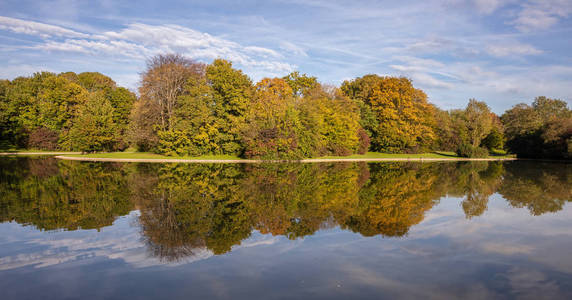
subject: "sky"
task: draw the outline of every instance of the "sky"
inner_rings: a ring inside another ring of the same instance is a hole
[[[368,74],[409,77],[416,87],[423,89],[431,102],[443,109],[463,108],[471,97],[487,102],[494,112],[500,113],[518,103],[531,103],[537,95],[565,100],[572,105],[572,0],[511,0],[339,1],[335,0],[197,1],[164,0],[160,1],[77,1],[61,0],[55,1],[1,0],[0,5],[0,78],[12,79],[19,76],[28,76],[38,71],[65,72],[97,71],[110,76],[120,85],[136,90],[147,59],[159,53],[179,53],[208,64],[215,58],[229,59],[255,82],[265,77],[283,76],[296,70],[318,78],[321,83],[338,85],[345,81]]]

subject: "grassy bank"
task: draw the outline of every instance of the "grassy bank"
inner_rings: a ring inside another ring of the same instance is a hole
[[[444,158],[442,159],[449,158],[461,158],[453,152],[434,152],[430,153],[410,154],[393,154],[387,153],[369,152],[365,154],[356,154],[348,156],[326,156],[312,159],[370,159],[393,158]]]
[[[44,155],[77,155],[81,152],[60,151],[43,150],[33,149],[1,149],[0,151],[0,155],[5,155],[3,156],[10,155],[29,156]]]
[[[124,159],[182,159],[186,160],[190,159],[203,160],[239,160],[243,159],[237,156],[229,155],[205,155],[193,157],[191,156],[169,156],[146,152],[114,152],[112,153],[103,153],[81,154],[66,155],[66,156],[73,157],[101,158]]]
[[[83,154],[65,155],[69,157],[86,158],[124,159],[170,159],[193,160],[247,160],[238,156],[226,155],[205,155],[192,157],[190,156],[169,156],[145,152],[114,152],[112,153],[103,153]],[[451,152],[439,152],[415,154],[394,154],[371,152],[364,154],[358,154],[347,156],[328,156],[313,158],[309,159],[323,160],[358,159],[425,159],[457,159],[462,158]],[[510,158],[513,156],[491,156],[491,158]]]

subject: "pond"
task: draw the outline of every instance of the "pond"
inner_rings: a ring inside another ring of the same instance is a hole
[[[51,158],[0,158],[0,288],[3,299],[118,299],[175,298],[198,299],[368,299],[423,298],[504,299],[519,298],[542,299],[572,299],[572,164],[526,161],[486,162],[376,163],[242,164],[164,164],[108,163],[62,161]]]

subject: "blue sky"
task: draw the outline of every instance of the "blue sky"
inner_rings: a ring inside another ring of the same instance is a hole
[[[344,80],[371,73],[408,77],[428,94],[430,101],[445,109],[464,107],[470,97],[485,100],[497,114],[520,102],[530,103],[535,96],[544,95],[572,102],[572,0],[450,0],[406,1],[337,1],[333,0],[257,1],[49,1],[1,0],[0,5],[0,78],[12,78],[42,70],[57,72],[70,71],[98,71],[110,76],[120,84],[136,90],[140,73],[144,70],[146,59],[158,53],[177,52],[207,63],[218,57],[231,60],[255,81],[267,76],[281,76],[295,70],[318,77],[321,82],[338,85]]]

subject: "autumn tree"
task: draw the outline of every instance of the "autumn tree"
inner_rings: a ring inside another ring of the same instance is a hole
[[[175,121],[174,114],[176,106],[177,98],[183,94],[184,90],[184,86],[189,77],[204,70],[203,65],[195,62],[181,55],[175,54],[168,54],[164,55],[158,55],[153,57],[147,61],[147,68],[141,77],[141,86],[139,90],[141,101],[155,103],[157,108],[160,122],[158,125],[160,130],[171,130]]]
[[[13,121],[13,117],[11,111],[10,102],[8,99],[8,92],[10,88],[10,80],[0,80],[0,128],[3,128],[0,132],[0,148],[8,148],[12,144],[14,144],[14,138],[15,134],[16,126]]]
[[[508,149],[520,157],[541,158],[548,158],[567,159],[572,158],[572,130],[570,127],[572,116],[572,112],[567,106],[565,102],[560,100],[543,97],[537,97],[531,106],[521,103],[506,111],[501,117],[505,131],[507,142],[506,142]]]
[[[221,59],[216,59],[206,69],[206,75],[208,83],[212,91],[212,98],[214,105],[214,115],[216,119],[215,126],[218,131],[218,145],[220,149],[217,153],[224,154],[242,154],[243,148],[241,141],[241,130],[245,123],[245,116],[252,93],[252,81],[241,71],[233,68],[231,62]]]
[[[289,74],[283,78],[288,84],[291,88],[294,97],[300,98],[308,94],[308,92],[318,87],[319,83],[316,77],[305,75],[307,74],[301,74],[297,71],[296,71]]]
[[[305,156],[346,155],[357,153],[360,148],[360,137],[363,130],[359,122],[360,116],[360,110],[357,104],[338,90],[330,91],[326,90],[321,86],[311,91],[300,103],[301,120],[306,133],[300,133],[301,136],[305,135],[303,148],[311,151],[310,153],[306,153]]]
[[[300,154],[297,148],[299,144],[298,137],[296,129],[300,127],[297,110],[294,103],[293,91],[285,80],[277,78],[264,78],[254,86],[254,95],[248,109],[246,120],[247,125],[244,129],[243,136],[246,157],[279,158],[299,158]]]
[[[69,148],[75,150],[85,152],[110,151],[115,150],[118,132],[113,119],[113,108],[109,100],[105,97],[103,91],[91,94],[85,106],[82,107],[77,118],[69,132],[68,138]]]
[[[102,74],[98,72],[84,72],[77,75],[77,83],[86,89],[90,92],[101,91],[105,91],[114,89],[117,87],[115,82],[109,77]]]
[[[362,101],[369,106],[376,116],[378,127],[372,139],[372,149],[376,151],[392,152],[409,151],[415,151],[420,148],[425,148],[432,144],[435,139],[435,134],[433,130],[434,122],[433,113],[434,107],[428,103],[426,94],[421,90],[414,88],[410,80],[402,77],[381,77],[377,75],[367,75],[343,83],[341,89],[348,97]]]
[[[466,122],[469,140],[469,143],[474,147],[478,147],[483,139],[489,134],[492,128],[492,117],[491,112],[489,108],[485,102],[474,100],[476,99],[470,99],[468,104],[464,112],[464,117]]]

